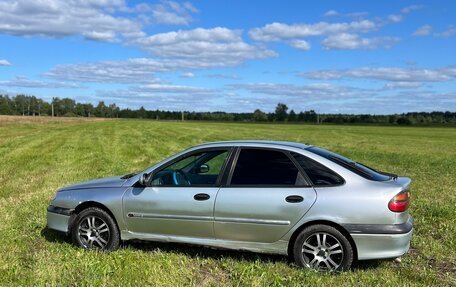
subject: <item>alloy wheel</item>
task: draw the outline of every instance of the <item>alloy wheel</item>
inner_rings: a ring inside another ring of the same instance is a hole
[[[322,232],[318,232],[310,235],[306,238],[303,244],[302,249],[305,265],[310,268],[319,271],[335,271],[342,263],[344,256],[344,252],[341,244],[337,238],[332,235],[328,233]]]
[[[107,245],[110,239],[110,231],[109,227],[106,222],[99,217],[95,216],[87,216],[80,221],[78,228],[78,235],[81,242],[84,247],[90,249],[104,249]]]

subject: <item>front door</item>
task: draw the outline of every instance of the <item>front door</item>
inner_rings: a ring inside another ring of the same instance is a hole
[[[272,149],[242,148],[237,159],[234,170],[227,186],[220,189],[215,206],[214,219],[215,235],[217,239],[245,241],[269,243],[277,241],[289,231],[310,208],[316,199],[316,192],[302,173],[297,167],[287,152]]]
[[[214,204],[218,190],[219,176],[229,153],[229,149],[213,149],[191,152],[157,169],[153,173],[148,187],[139,186],[131,188],[123,198],[124,216],[128,230],[134,233],[195,237],[202,238],[214,238],[213,219]]]

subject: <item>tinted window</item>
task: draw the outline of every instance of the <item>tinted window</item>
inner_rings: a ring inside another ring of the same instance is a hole
[[[292,152],[291,154],[305,171],[315,186],[322,186],[339,185],[344,183],[344,179],[328,168],[311,159],[308,158],[303,155],[296,153]]]
[[[210,150],[212,151],[199,152],[188,155],[161,169],[153,174],[153,177],[151,182],[153,186],[215,186],[218,177],[221,171],[228,154],[228,150]]]
[[[255,149],[242,149],[238,158],[231,182],[232,185],[281,185],[279,186],[287,185],[291,186],[296,185],[305,185],[304,179],[296,167],[286,154],[280,151]]]
[[[315,147],[310,147],[305,150],[312,152],[328,159],[352,171],[365,178],[376,181],[386,181],[392,178],[389,174],[380,172],[374,169],[361,164],[349,159],[337,154],[321,148]]]

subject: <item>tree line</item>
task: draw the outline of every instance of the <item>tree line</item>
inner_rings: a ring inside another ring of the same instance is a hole
[[[0,115],[46,116],[81,117],[124,118],[156,119],[163,120],[185,120],[255,122],[291,122],[314,123],[353,124],[373,124],[406,125],[451,124],[456,124],[456,112],[445,111],[423,112],[412,112],[400,114],[384,115],[358,114],[318,114],[313,110],[296,112],[283,103],[278,103],[274,112],[267,113],[257,109],[251,113],[209,112],[179,111],[147,110],[143,107],[138,109],[120,108],[115,104],[106,105],[102,100],[96,106],[89,103],[79,103],[72,99],[55,97],[49,102],[34,96],[24,95],[9,96],[0,94]]]

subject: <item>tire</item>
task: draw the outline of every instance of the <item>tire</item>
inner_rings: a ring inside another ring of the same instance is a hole
[[[318,224],[310,226],[301,231],[294,243],[292,256],[295,262],[298,266],[313,269],[317,271],[330,272],[348,270],[352,265],[354,258],[354,251],[348,239],[338,230],[332,226]]]
[[[72,238],[75,245],[87,249],[93,249],[105,251],[112,251],[118,249],[120,242],[120,234],[116,223],[112,217],[104,210],[96,207],[90,207],[85,209],[78,214],[73,222],[71,230]]]

